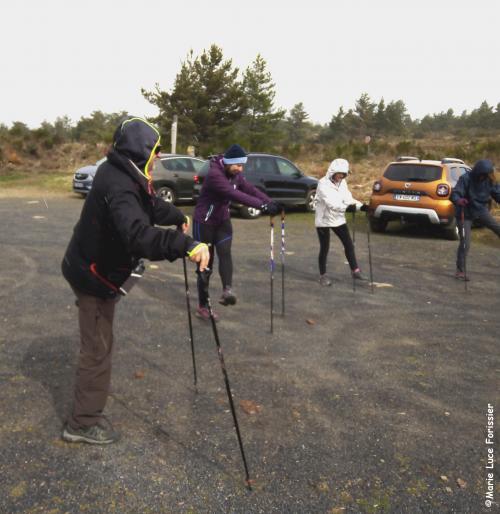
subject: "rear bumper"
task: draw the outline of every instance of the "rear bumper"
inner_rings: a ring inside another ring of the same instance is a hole
[[[378,205],[373,214],[375,218],[383,219],[389,221],[392,219],[399,219],[403,218],[409,220],[417,220],[426,219],[429,223],[437,225],[450,223],[453,218],[447,218],[445,221],[440,219],[436,211],[432,209],[420,208],[405,206],[399,206],[383,205]]]

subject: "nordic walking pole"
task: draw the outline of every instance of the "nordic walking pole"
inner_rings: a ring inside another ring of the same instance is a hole
[[[370,228],[368,216],[368,212],[366,212],[366,220],[367,224],[366,226],[367,240],[368,250],[369,264],[370,274],[371,292],[373,295],[374,291],[373,273],[372,260],[371,248],[370,239]]]
[[[271,335],[273,332],[273,318],[274,296],[273,292],[274,276],[274,217],[270,215],[270,329]]]
[[[353,247],[355,251],[355,221],[356,205],[353,212],[353,218],[352,216],[353,224],[353,231],[352,229],[353,235]],[[353,291],[354,293],[356,291],[356,287],[355,283],[356,281],[353,273],[352,275],[352,281]]]
[[[204,287],[207,300],[207,304],[215,341],[217,346],[218,355],[222,371],[224,377],[225,385],[231,410],[238,441],[241,454],[244,466],[246,479],[245,480],[247,488],[252,491],[249,473],[238,422],[234,405],[227,372],[225,364],[221,345],[219,340],[218,333],[208,290],[208,281],[211,271],[208,267],[203,271],[197,271],[202,280]]]
[[[281,250],[280,254],[281,258],[282,285],[282,315],[284,318],[285,312],[285,213],[284,208],[281,213]]]
[[[466,242],[465,221],[465,216],[464,212],[465,210],[465,206],[462,206],[461,213],[462,236],[462,240],[464,256],[464,287],[466,294],[468,290],[467,285],[467,284],[466,251]]]
[[[192,321],[190,305],[190,295],[188,283],[187,268],[186,263],[186,259],[187,258],[183,257],[183,264],[185,285],[186,305],[187,306],[188,320],[190,339],[192,358],[194,378],[194,385],[197,393],[197,376],[195,356],[194,343],[193,336]]]

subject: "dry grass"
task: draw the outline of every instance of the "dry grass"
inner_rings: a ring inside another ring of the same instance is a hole
[[[371,156],[351,165],[351,173],[348,179],[350,189],[357,200],[368,202],[371,192],[373,183],[377,178],[381,176],[387,164],[391,159],[385,156]],[[330,162],[323,159],[315,159],[312,157],[306,158],[300,157],[295,161],[301,169],[308,175],[320,178],[325,175]]]
[[[39,155],[33,156],[20,155],[10,148],[3,152],[9,156],[10,162],[1,163],[0,168],[0,179],[6,176],[21,175],[27,176],[30,175],[58,173],[64,173],[73,174],[75,170],[90,163],[94,163],[105,155],[107,147],[106,145],[94,145],[78,143],[66,143],[54,147],[53,149],[43,151],[39,150]]]

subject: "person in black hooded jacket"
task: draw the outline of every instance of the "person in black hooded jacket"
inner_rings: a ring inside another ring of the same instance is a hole
[[[451,200],[454,204],[457,223],[460,235],[460,240],[457,252],[455,277],[460,280],[468,280],[465,271],[465,259],[470,247],[471,231],[473,222],[477,222],[493,231],[500,238],[500,225],[489,211],[489,203],[492,199],[500,204],[500,188],[495,179],[493,163],[489,160],[484,159],[476,162],[471,171],[461,176],[452,191]],[[462,216],[465,221],[462,223]]]
[[[156,197],[152,188],[150,170],[159,151],[160,136],[157,130],[143,118],[129,118],[122,122],[115,132],[114,141],[105,161],[98,169],[62,262],[62,273],[71,286],[77,298],[81,344],[75,385],[73,409],[63,429],[62,438],[67,441],[106,444],[116,441],[118,436],[109,423],[104,423],[103,412],[109,391],[111,372],[111,357],[113,342],[113,321],[115,305],[121,294],[120,289],[143,257],[153,261],[166,259],[170,261],[186,256],[203,270],[208,264],[209,254],[207,245],[197,242],[186,234],[189,220],[174,206]],[[174,226],[178,229],[161,228],[155,225]]]

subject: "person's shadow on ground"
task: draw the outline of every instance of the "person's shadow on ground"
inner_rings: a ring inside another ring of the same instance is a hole
[[[73,342],[66,337],[41,337],[31,343],[21,362],[21,372],[28,378],[39,383],[52,397],[55,411],[60,420],[64,422],[68,414],[72,398],[75,369],[75,348]]]

